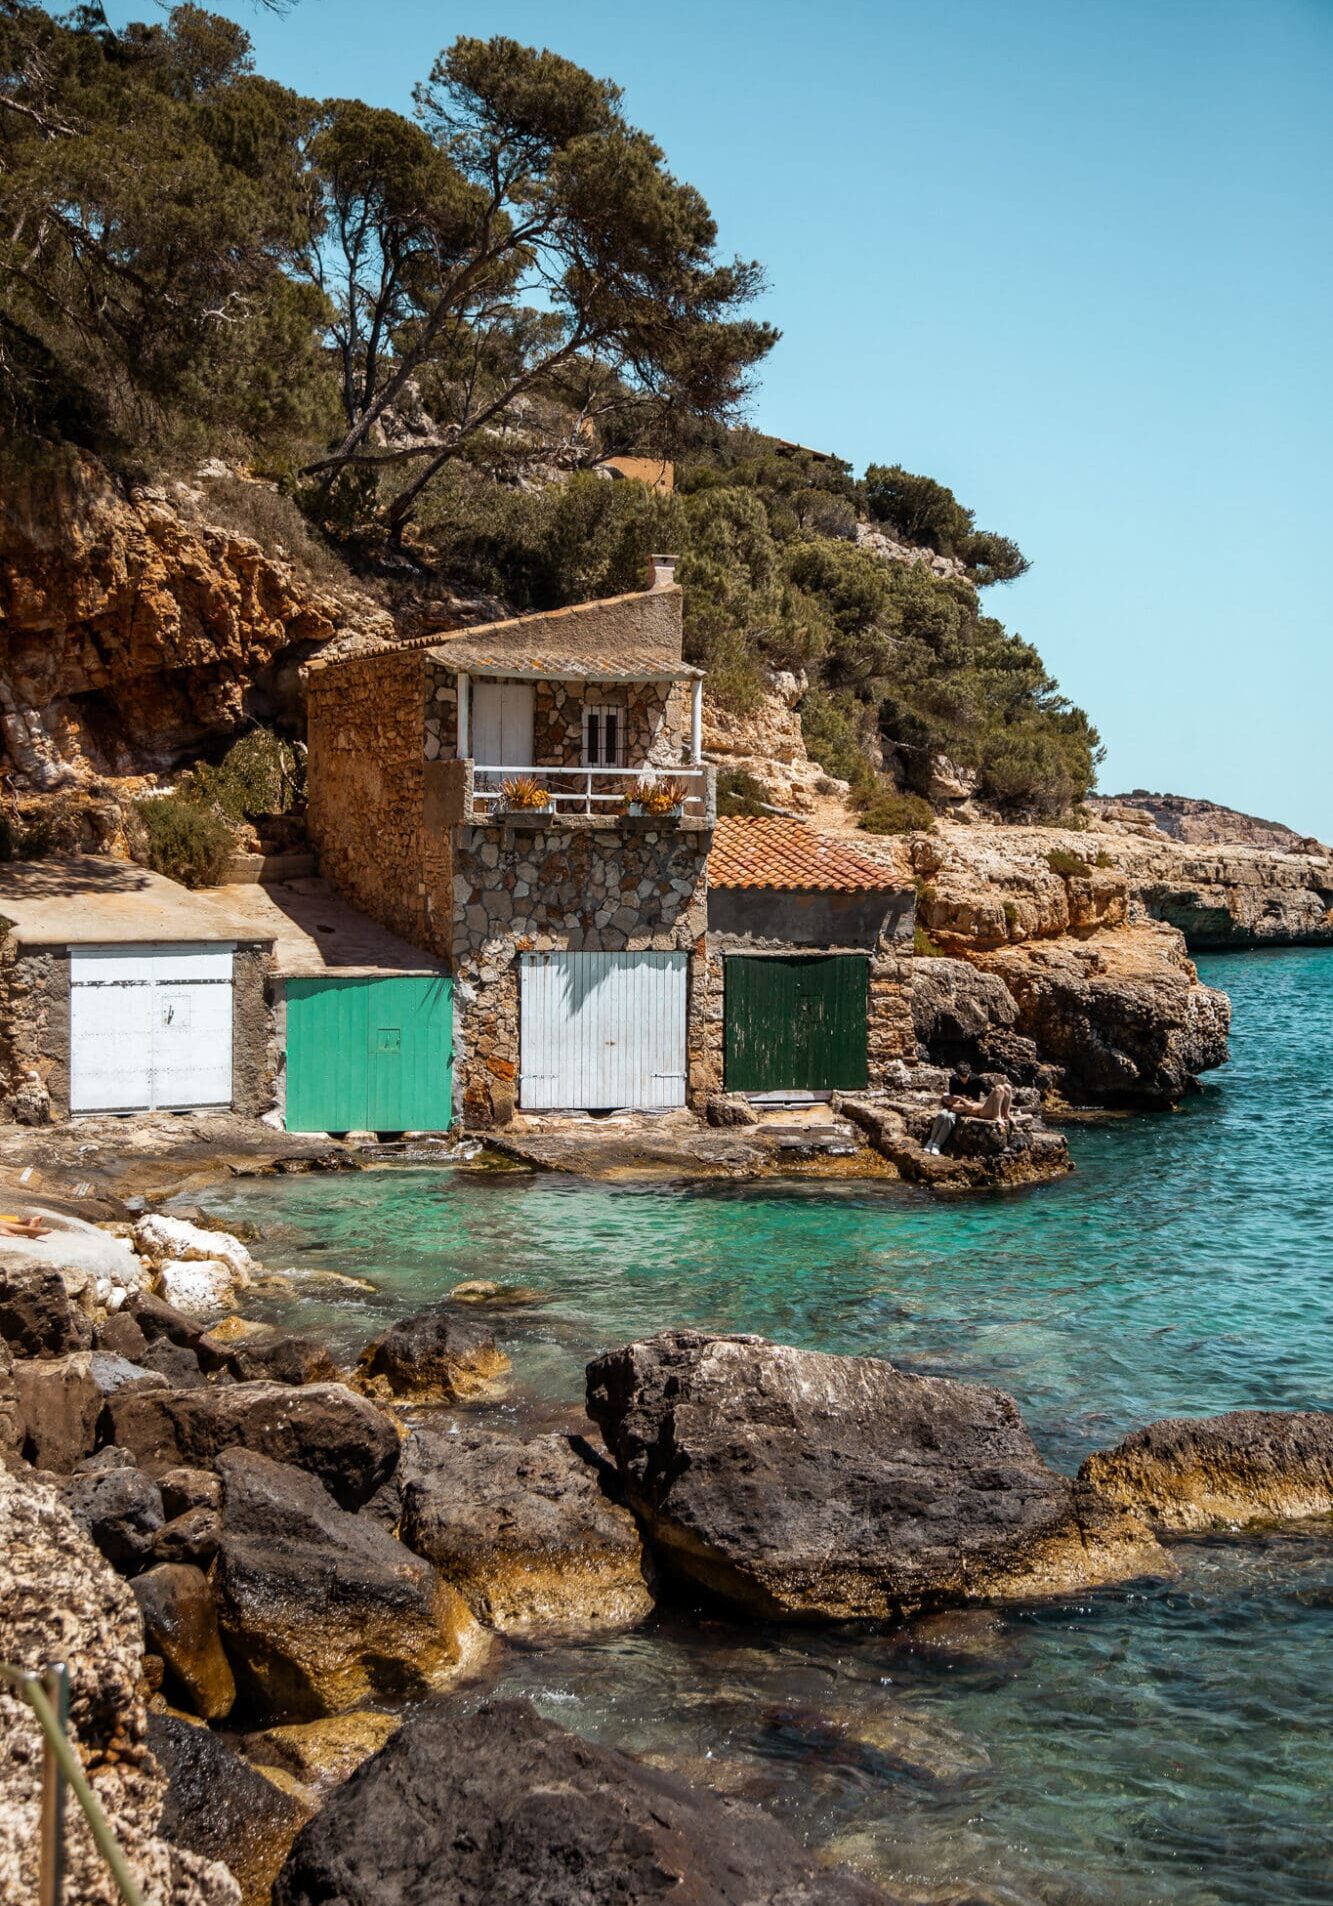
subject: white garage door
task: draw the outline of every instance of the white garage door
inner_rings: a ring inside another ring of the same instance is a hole
[[[70,950],[71,1112],[79,1112],[228,1107],[232,1099],[233,953],[231,944],[81,947]]]
[[[526,1109],[649,1109],[684,1105],[686,1085],[686,953],[554,953],[522,956],[520,1104]]]

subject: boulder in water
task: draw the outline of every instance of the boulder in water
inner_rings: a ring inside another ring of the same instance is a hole
[[[415,1432],[406,1446],[400,1472],[402,1493],[401,1534],[408,1546],[429,1559],[462,1594],[480,1621],[503,1631],[544,1626],[582,1629],[621,1626],[643,1619],[652,1608],[642,1542],[631,1512],[608,1496],[591,1450],[581,1438],[554,1433],[525,1439],[499,1432],[480,1430],[449,1434]]]
[[[449,1304],[438,1304],[399,1322],[367,1346],[358,1360],[356,1380],[367,1393],[379,1397],[449,1402],[494,1392],[499,1379],[509,1370],[509,1360],[497,1347],[493,1334],[476,1320],[463,1315]]]
[[[735,1807],[673,1775],[590,1743],[541,1718],[527,1703],[499,1702],[468,1715],[438,1703],[415,1713],[379,1752],[333,1793],[299,1836],[273,1890],[273,1906],[495,1906],[499,1901],[540,1901],[542,1906],[843,1906],[886,1906],[887,1895],[847,1871],[818,1866],[779,1822],[755,1809]]]
[[[402,1716],[364,1708],[318,1721],[274,1727],[248,1737],[244,1743],[247,1756],[257,1765],[278,1769],[313,1791],[322,1792],[340,1784],[386,1743],[402,1723]]]
[[[197,1566],[163,1562],[134,1579],[133,1590],[143,1616],[148,1646],[165,1662],[191,1710],[208,1720],[224,1719],[233,1706],[236,1690],[232,1672],[222,1647],[215,1602],[209,1580]]]
[[[675,1331],[615,1351],[588,1366],[588,1407],[619,1467],[628,1497],[660,1558],[678,1575],[733,1604],[763,1616],[811,1619],[883,1619],[974,1601],[1045,1596],[1172,1570],[1169,1560],[1143,1519],[1052,1470],[1040,1457],[1011,1398],[995,1388],[904,1374],[882,1360],[801,1351],[749,1337]]]
[[[268,1714],[307,1721],[383,1700],[412,1699],[450,1683],[482,1652],[481,1633],[462,1600],[431,1566],[373,1523],[345,1512],[313,1476],[248,1450],[230,1450],[217,1459],[223,1485],[223,1532],[215,1571],[223,1633],[245,1695]]]
[[[149,1726],[149,1742],[169,1781],[163,1815],[163,1829],[177,1845],[209,1859],[225,1861],[241,1887],[242,1906],[268,1906],[272,1884],[299,1830],[311,1816],[311,1805],[271,1782],[209,1729],[172,1714],[153,1714]]]
[[[1094,1454],[1083,1463],[1079,1477],[1113,1501],[1140,1512],[1162,1533],[1185,1533],[1333,1514],[1333,1411],[1288,1412],[1247,1410],[1227,1413],[1214,1418],[1167,1418],[1136,1431],[1113,1450]]]

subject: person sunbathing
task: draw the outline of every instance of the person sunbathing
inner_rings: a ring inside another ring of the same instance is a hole
[[[978,1100],[973,1094],[980,1083],[972,1079],[970,1068],[962,1064],[950,1080],[951,1089],[933,1122],[924,1149],[928,1154],[938,1156],[961,1116],[992,1122],[1007,1123],[1011,1114],[1014,1090],[1007,1080],[1000,1080],[989,1088],[984,1097]]]
[[[38,1238],[49,1234],[49,1227],[36,1217],[24,1218],[11,1214],[0,1214],[0,1235],[19,1238]]]

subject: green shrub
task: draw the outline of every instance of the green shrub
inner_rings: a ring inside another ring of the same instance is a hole
[[[945,957],[942,950],[933,940],[925,928],[919,924],[914,927],[914,953],[919,957],[936,958]]]
[[[1110,868],[1114,866],[1114,861],[1106,849],[1100,849],[1096,855],[1093,864],[1099,868]]]
[[[717,812],[719,817],[742,816],[758,816],[771,811],[771,804],[766,788],[751,775],[737,771],[727,771],[719,774],[717,782]]]
[[[178,790],[169,795],[134,803],[144,834],[144,860],[152,870],[191,888],[215,885],[220,879],[235,848],[235,839],[225,819],[216,810]]]
[[[234,743],[217,766],[201,763],[193,769],[187,791],[190,798],[237,822],[289,811],[304,794],[303,763],[292,746],[270,730],[259,728]]]
[[[867,755],[870,712],[849,693],[831,693],[819,688],[811,688],[803,698],[800,711],[801,727],[808,755],[831,775],[868,791],[873,785],[874,773]]]
[[[1057,849],[1047,853],[1047,863],[1051,871],[1062,878],[1087,878],[1091,870],[1087,861],[1079,855],[1064,849]]]
[[[858,824],[862,830],[881,835],[899,834],[930,829],[935,823],[935,814],[929,803],[918,795],[904,794],[882,785],[866,797]]]
[[[1016,903],[1012,900],[1006,899],[1002,904],[1002,910],[1008,932],[1012,935],[1019,923],[1019,910]]]

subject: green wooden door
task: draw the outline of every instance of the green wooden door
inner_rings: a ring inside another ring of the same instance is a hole
[[[289,1131],[440,1131],[448,1128],[452,1118],[452,982],[444,976],[406,976],[375,979],[295,978],[286,981],[286,1126]]]
[[[854,954],[768,957],[730,956],[725,962],[725,1089],[742,1092],[852,1090],[868,1084],[867,1041],[869,959]]]

